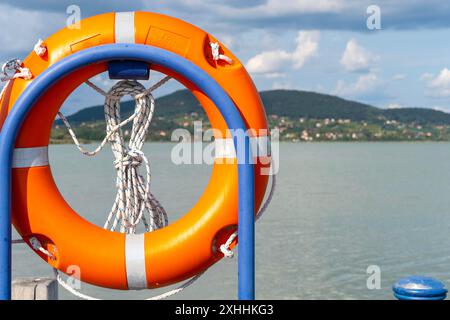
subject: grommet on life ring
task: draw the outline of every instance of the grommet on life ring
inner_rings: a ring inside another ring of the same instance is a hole
[[[255,212],[259,209],[266,191],[270,161],[267,120],[261,100],[251,79],[239,60],[220,43],[220,53],[233,61],[223,61],[211,53],[211,44],[218,40],[192,25],[164,15],[145,12],[106,13],[83,20],[80,29],[64,28],[44,41],[46,50],[43,54],[31,53],[23,62],[33,75],[32,79],[14,79],[7,87],[0,103],[0,127],[4,123],[6,116],[27,103],[34,105],[22,125],[16,141],[12,173],[12,219],[15,227],[22,237],[32,248],[31,239],[37,239],[50,256],[34,249],[48,263],[65,273],[74,265],[79,268],[81,280],[99,286],[118,289],[136,289],[161,287],[192,277],[221,259],[223,255],[218,249],[237,227],[238,187],[237,162],[233,142],[218,104],[222,103],[238,109],[248,129],[252,129],[254,145],[258,145],[258,161],[254,164],[255,186]],[[205,110],[216,135],[216,144],[223,145],[218,150],[209,183],[196,205],[178,221],[162,229],[144,234],[124,234],[105,230],[85,220],[72,210],[59,192],[52,176],[48,158],[48,147],[52,125],[60,106],[73,90],[89,78],[107,70],[107,61],[125,59],[146,61],[152,69],[171,76],[186,86],[197,98]],[[42,83],[52,83],[43,88]]]

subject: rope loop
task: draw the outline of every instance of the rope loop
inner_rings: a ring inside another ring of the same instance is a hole
[[[39,251],[48,256],[50,259],[55,260],[56,258],[53,254],[44,248],[39,240],[35,237],[31,237],[29,240],[30,244],[35,251]]]
[[[29,80],[33,77],[31,71],[27,68],[23,67],[23,64],[21,60],[17,59],[11,59],[3,64],[1,70],[3,75],[0,79],[3,82],[13,80],[17,78],[22,78],[26,80]]]
[[[210,44],[213,60],[217,61],[222,60],[229,64],[233,64],[233,60],[229,57],[223,54],[220,54],[220,46],[218,42],[210,42]]]
[[[112,151],[115,158],[114,165],[117,171],[117,178],[116,182],[117,190],[116,198],[104,227],[112,231],[117,229],[125,233],[136,233],[137,225],[142,221],[146,231],[153,231],[168,225],[168,218],[165,210],[150,191],[151,175],[149,162],[145,155],[142,151],[154,112],[155,100],[151,93],[139,82],[132,80],[124,80],[116,83],[106,95],[104,110],[107,130]],[[120,123],[120,100],[127,95],[132,96],[136,103],[136,107],[129,135],[129,140],[127,145],[122,128],[115,129]],[[145,175],[140,174],[140,166],[145,166]]]
[[[37,43],[35,44],[34,49],[33,49],[36,54],[41,57],[45,56],[46,52],[47,54],[47,49],[46,45],[43,41],[42,39],[39,39]]]
[[[22,61],[19,59],[11,59],[3,64],[1,69],[3,74],[8,76],[8,72],[11,71],[15,72],[16,71],[22,66]]]
[[[220,247],[220,251],[223,253],[226,258],[232,258],[234,257],[234,253],[230,248],[229,250],[229,245],[226,244],[222,244]]]

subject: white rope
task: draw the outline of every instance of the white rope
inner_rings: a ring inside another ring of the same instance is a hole
[[[275,165],[272,157],[272,161],[270,169],[271,171],[271,182],[269,194],[258,212],[255,217],[255,222],[259,220],[267,209],[272,200],[276,187],[276,182]],[[230,258],[234,258],[234,252],[229,248],[238,235],[238,231],[235,231],[228,239],[225,243],[220,246],[220,250],[224,255],[225,257]]]
[[[149,93],[141,94],[145,89],[138,81],[121,81],[112,87],[105,100],[105,112],[107,128],[107,132],[113,131],[120,118],[120,97],[128,94],[136,97],[136,110],[128,146],[127,148],[121,130],[115,131],[109,139],[115,158],[115,166],[118,171],[117,182],[118,191],[115,202],[105,224],[105,229],[115,230],[120,225],[120,232],[136,233],[136,227],[142,219],[145,226],[146,231],[153,231],[168,225],[167,213],[150,191],[151,172],[149,162],[142,150],[154,111],[154,97]],[[146,180],[139,174],[138,169],[142,162],[146,166]],[[149,212],[149,224],[144,217],[144,210]]]
[[[31,72],[28,68],[24,67],[22,61],[18,59],[13,59],[8,61],[3,64],[1,70],[3,75],[0,79],[0,81],[4,82],[12,80],[19,78],[22,78],[26,80],[30,80],[33,76]]]
[[[6,81],[6,82],[3,87],[0,93],[0,100],[2,99],[4,94],[5,94],[6,90],[10,83],[10,81]]]
[[[222,60],[229,64],[233,64],[233,60],[229,57],[223,54],[220,54],[220,46],[218,42],[210,42],[210,44],[213,60],[217,61]]]
[[[47,48],[43,40],[39,39],[37,43],[36,43],[34,47],[34,51],[38,56],[42,57],[46,54],[47,50]]]
[[[46,255],[51,259],[54,260],[56,259],[54,255],[52,254],[42,246],[41,242],[35,237],[31,237],[29,240],[30,244],[34,250],[39,251]]]
[[[69,292],[78,297],[85,300],[101,300],[85,294],[84,294],[80,292],[71,286],[65,281],[62,278],[60,274],[57,269],[53,268],[53,269],[55,276],[56,279],[61,286]]]
[[[3,74],[0,78],[0,82],[6,82],[2,89],[0,93],[0,100],[8,87],[10,81],[18,78],[22,78],[26,80],[30,80],[33,76],[29,68],[24,67],[22,61],[16,58],[17,59],[12,59],[4,63],[1,68],[1,73]],[[46,46],[40,38],[34,47],[34,51],[37,55],[42,57],[46,54],[47,50]]]
[[[165,76],[165,77],[149,88],[144,90],[140,93],[135,96],[135,99],[139,98],[145,95],[151,94],[154,91],[159,88],[166,83],[171,79],[173,79],[169,76]],[[86,84],[97,92],[105,97],[109,94],[89,80],[86,80],[85,83]]]
[[[136,96],[136,98],[138,98],[143,95],[146,95],[150,94],[154,91],[159,88],[163,85],[167,83],[170,79],[173,79],[169,76],[165,76],[165,77],[149,88],[145,90]]]
[[[116,184],[118,191],[112,208],[103,227],[112,231],[119,229],[123,233],[136,233],[136,227],[142,221],[147,232],[159,229],[167,225],[168,221],[167,213],[158,201],[150,191],[151,174],[149,161],[142,150],[154,111],[155,104],[151,91],[168,81],[167,77],[147,90],[139,82],[127,80],[121,81],[114,85],[107,94],[91,82],[86,82],[90,87],[106,97],[104,108],[105,114],[107,135],[94,151],[87,151],[81,145],[66,118],[59,112],[59,116],[67,127],[76,146],[82,153],[88,156],[96,156],[102,149],[109,141],[115,158],[114,164],[117,170]],[[126,95],[134,96],[136,103],[136,108],[134,113],[124,121],[120,122],[120,99]],[[133,121],[130,140],[127,147],[121,128]],[[139,167],[143,164],[146,170],[145,180],[139,172]],[[145,212],[149,213],[148,217],[144,216]]]
[[[145,299],[148,300],[162,300],[174,295],[182,291],[186,288],[193,284],[196,281],[203,275],[206,270],[196,275],[175,289],[172,290],[162,294],[152,297]]]
[[[86,300],[103,300],[98,298],[88,295],[82,293],[71,286],[63,279],[57,269],[53,268],[56,279],[61,286],[68,291],[77,297]],[[178,287],[172,290],[162,294],[144,299],[147,300],[162,300],[174,295],[180,292],[192,284],[202,276],[203,272],[193,277],[189,280]]]

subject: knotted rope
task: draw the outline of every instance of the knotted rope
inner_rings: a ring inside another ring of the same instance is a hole
[[[218,42],[210,42],[211,51],[213,59],[213,60],[217,61],[222,60],[229,64],[233,64],[233,60],[229,57],[225,55],[220,53],[220,46]]]
[[[106,136],[100,145],[93,151],[87,151],[81,145],[66,118],[59,112],[59,116],[67,127],[78,149],[87,156],[94,156],[100,152],[105,145],[109,142],[115,158],[114,165],[117,171],[117,176],[116,180],[117,192],[114,203],[103,227],[112,231],[118,230],[123,233],[136,233],[137,225],[142,221],[145,227],[145,231],[153,231],[168,225],[168,218],[166,212],[154,195],[150,192],[151,174],[149,161],[142,150],[154,112],[155,102],[151,92],[153,87],[148,90],[139,82],[132,80],[124,80],[115,84],[107,94],[90,82],[87,84],[105,96],[104,110],[106,123]],[[127,120],[121,121],[120,108],[120,100],[127,95],[134,97],[136,105],[135,111]],[[130,139],[127,146],[122,128],[132,121]],[[138,172],[142,164],[146,170],[145,178]],[[169,81],[165,78],[161,81]]]
[[[47,48],[43,40],[39,39],[37,43],[35,45],[33,50],[38,56],[43,57],[47,52]]]
[[[153,96],[149,93],[142,94],[146,89],[138,81],[119,81],[108,93],[105,104],[106,132],[113,132],[109,139],[115,158],[114,164],[117,170],[117,186],[118,190],[114,204],[105,224],[105,229],[116,230],[120,221],[120,232],[136,233],[136,227],[142,219],[145,226],[146,231],[153,231],[168,225],[167,213],[158,201],[150,191],[150,184],[151,178],[149,162],[142,150],[154,111],[155,104]],[[135,97],[136,109],[132,127],[130,140],[126,148],[122,130],[113,130],[120,122],[120,99],[127,94]],[[146,170],[146,178],[139,174],[138,169],[144,163]],[[148,211],[149,222],[144,215],[144,211]]]
[[[3,75],[0,79],[1,82],[5,82],[19,78],[22,78],[28,80],[32,78],[33,76],[29,69],[23,66],[23,64],[21,60],[17,59],[13,59],[8,61],[2,65],[1,71]],[[5,84],[6,88],[7,84]]]

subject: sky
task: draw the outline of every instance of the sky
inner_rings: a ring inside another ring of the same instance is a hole
[[[162,13],[182,19],[196,25],[212,34],[228,47],[248,69],[259,90],[284,89],[305,90],[334,95],[384,108],[425,107],[450,112],[450,1],[432,0],[383,0],[377,1],[355,0],[174,0],[157,1],[153,0],[68,1],[61,0],[2,0],[0,7],[0,61],[26,57],[40,37],[44,39],[64,26],[68,17],[67,6],[76,5],[80,6],[82,18],[105,12],[142,10]],[[63,106],[63,112],[69,114],[85,107],[102,103],[103,98],[84,85],[76,90]],[[162,95],[181,88],[179,84],[172,82],[160,90],[156,95]],[[95,83],[106,88],[112,84],[104,74],[94,78]]]

